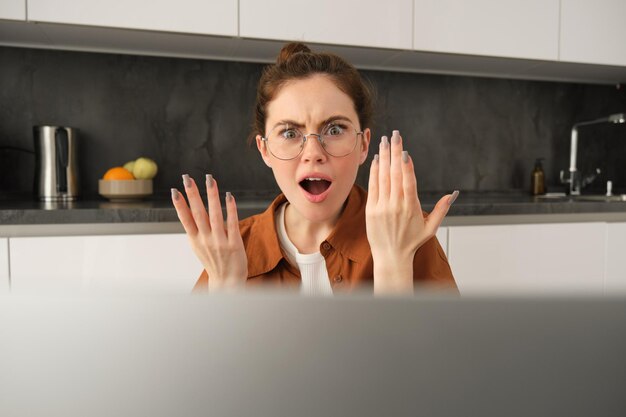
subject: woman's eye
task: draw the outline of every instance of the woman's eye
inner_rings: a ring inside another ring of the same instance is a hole
[[[335,136],[340,135],[344,132],[344,130],[341,126],[337,125],[333,125],[329,127],[328,127],[326,131],[326,134],[331,136]]]
[[[283,131],[281,135],[284,139],[295,139],[298,137],[298,133],[296,130],[292,129],[288,129],[284,131]]]

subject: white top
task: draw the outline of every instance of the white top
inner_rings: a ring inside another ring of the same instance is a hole
[[[289,262],[300,270],[302,281],[300,293],[303,295],[318,295],[329,296],[333,294],[324,258],[319,251],[311,254],[301,254],[289,238],[286,231],[284,218],[285,209],[288,203],[284,203],[277,209],[276,218],[277,230],[280,246],[284,251]]]

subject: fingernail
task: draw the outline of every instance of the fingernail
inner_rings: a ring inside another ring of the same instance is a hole
[[[381,148],[385,148],[388,147],[389,143],[388,138],[387,136],[383,136],[381,139]]]
[[[175,188],[171,188],[171,193],[173,200],[178,201],[180,197],[179,198],[179,193],[177,189]]]
[[[377,162],[379,161],[379,154],[375,154],[374,157],[374,161]]]
[[[400,136],[397,134],[395,132],[398,132],[396,131],[395,130],[391,138],[391,142],[392,144],[396,144],[400,143]]]
[[[407,163],[409,159],[408,156],[408,151],[403,151],[402,154],[402,161],[406,163]]]
[[[183,174],[185,175],[182,175],[184,186],[188,188],[191,187],[192,183],[191,179],[188,174]]]
[[[459,194],[459,191],[457,190],[455,190],[449,198],[448,203],[450,205],[452,205],[455,201],[457,198]]]
[[[399,130],[393,130],[392,133],[392,137],[394,136],[398,136],[400,135]]]
[[[226,200],[229,201],[233,199],[233,194],[232,196],[231,192],[226,192]]]
[[[211,174],[206,174],[206,183],[209,188],[212,188],[213,186],[213,178]]]

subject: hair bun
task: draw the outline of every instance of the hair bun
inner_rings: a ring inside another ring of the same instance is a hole
[[[277,58],[276,64],[279,65],[287,62],[290,58],[296,54],[301,53],[311,53],[311,49],[306,45],[302,43],[298,42],[292,42],[283,46]]]

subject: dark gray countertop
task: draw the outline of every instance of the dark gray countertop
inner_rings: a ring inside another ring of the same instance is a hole
[[[179,222],[176,213],[166,193],[162,197],[158,197],[130,202],[113,202],[97,197],[81,199],[71,203],[43,203],[27,196],[5,196],[0,199],[0,225],[70,224],[89,223],[138,223]],[[597,213],[626,213],[626,202],[584,201],[575,201],[570,198],[542,199],[530,196],[520,191],[500,192],[461,192],[459,197],[450,210],[448,217],[474,216]],[[239,217],[244,218],[263,211],[275,196],[274,192],[239,191],[233,193],[237,198]],[[422,209],[431,211],[435,203],[444,193],[421,193]]]

